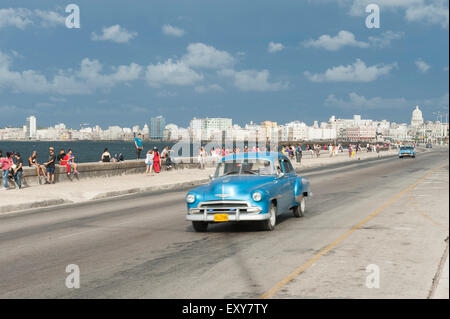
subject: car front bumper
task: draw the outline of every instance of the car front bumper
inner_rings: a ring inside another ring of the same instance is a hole
[[[215,222],[215,215],[227,215],[227,221],[235,222],[244,221],[260,221],[269,219],[269,214],[264,212],[262,207],[256,206],[252,206],[249,202],[237,201],[212,201],[210,202],[205,202],[201,203],[196,207],[188,209],[188,213],[186,216],[186,220],[190,221],[194,221]],[[224,221],[216,221],[220,223]]]

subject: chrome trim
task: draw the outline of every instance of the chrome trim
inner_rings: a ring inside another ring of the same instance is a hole
[[[227,213],[230,221],[253,220],[263,220],[267,218],[263,217],[254,217],[261,215],[268,215],[266,214],[261,214],[262,208],[258,206],[252,206],[249,202],[245,201],[232,201],[223,200],[219,201],[207,201],[201,202],[194,208],[190,208],[186,217],[186,220],[203,221],[214,221],[214,214]],[[220,204],[224,205],[219,207],[209,206],[212,205],[216,205]],[[238,206],[233,206],[230,204],[238,204]],[[231,206],[227,206],[228,203]]]
[[[243,221],[256,221],[265,220],[269,218],[271,214],[241,214],[237,216],[233,214],[228,215],[228,221],[234,222]],[[191,221],[199,221],[214,222],[214,215],[212,214],[207,215],[206,217],[198,214],[193,214],[195,215],[188,215],[186,216],[186,220]]]
[[[214,204],[244,204],[248,207],[251,207],[250,203],[246,201],[242,201],[224,200],[219,200],[215,201],[208,201],[200,202],[197,207],[203,207],[203,205]],[[236,207],[231,207],[234,208]]]

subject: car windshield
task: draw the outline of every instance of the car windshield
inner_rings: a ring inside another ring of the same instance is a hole
[[[229,161],[221,162],[217,165],[216,173],[215,177],[220,177],[230,175],[259,175],[257,176],[266,175],[273,175],[272,164],[270,160],[260,159],[234,159]]]
[[[411,146],[402,146],[401,149],[406,150],[410,150],[415,149]]]

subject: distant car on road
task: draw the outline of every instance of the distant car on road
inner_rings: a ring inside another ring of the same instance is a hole
[[[415,158],[416,154],[415,149],[413,146],[401,146],[399,151],[398,153],[398,157],[401,158],[406,157],[410,157]]]
[[[430,148],[431,149],[432,148],[432,144],[431,143],[427,143],[426,146],[426,148]]]
[[[216,171],[209,184],[197,187],[186,194],[187,210],[186,220],[191,221],[196,232],[206,232],[209,223],[252,221],[259,223],[264,230],[273,230],[276,224],[277,216],[291,209],[295,217],[302,217],[306,208],[306,200],[310,195],[310,184],[308,179],[297,175],[289,159],[281,153],[273,152],[262,153],[254,152],[250,153],[242,153],[225,156],[217,164]]]

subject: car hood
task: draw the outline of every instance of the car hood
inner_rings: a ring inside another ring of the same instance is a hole
[[[214,179],[207,185],[205,185],[199,189],[203,194],[203,200],[215,200],[226,199],[244,199],[242,198],[251,196],[251,192],[259,188],[263,188],[265,184],[273,182],[275,178],[274,176],[255,176],[247,175],[241,176],[227,176]]]

